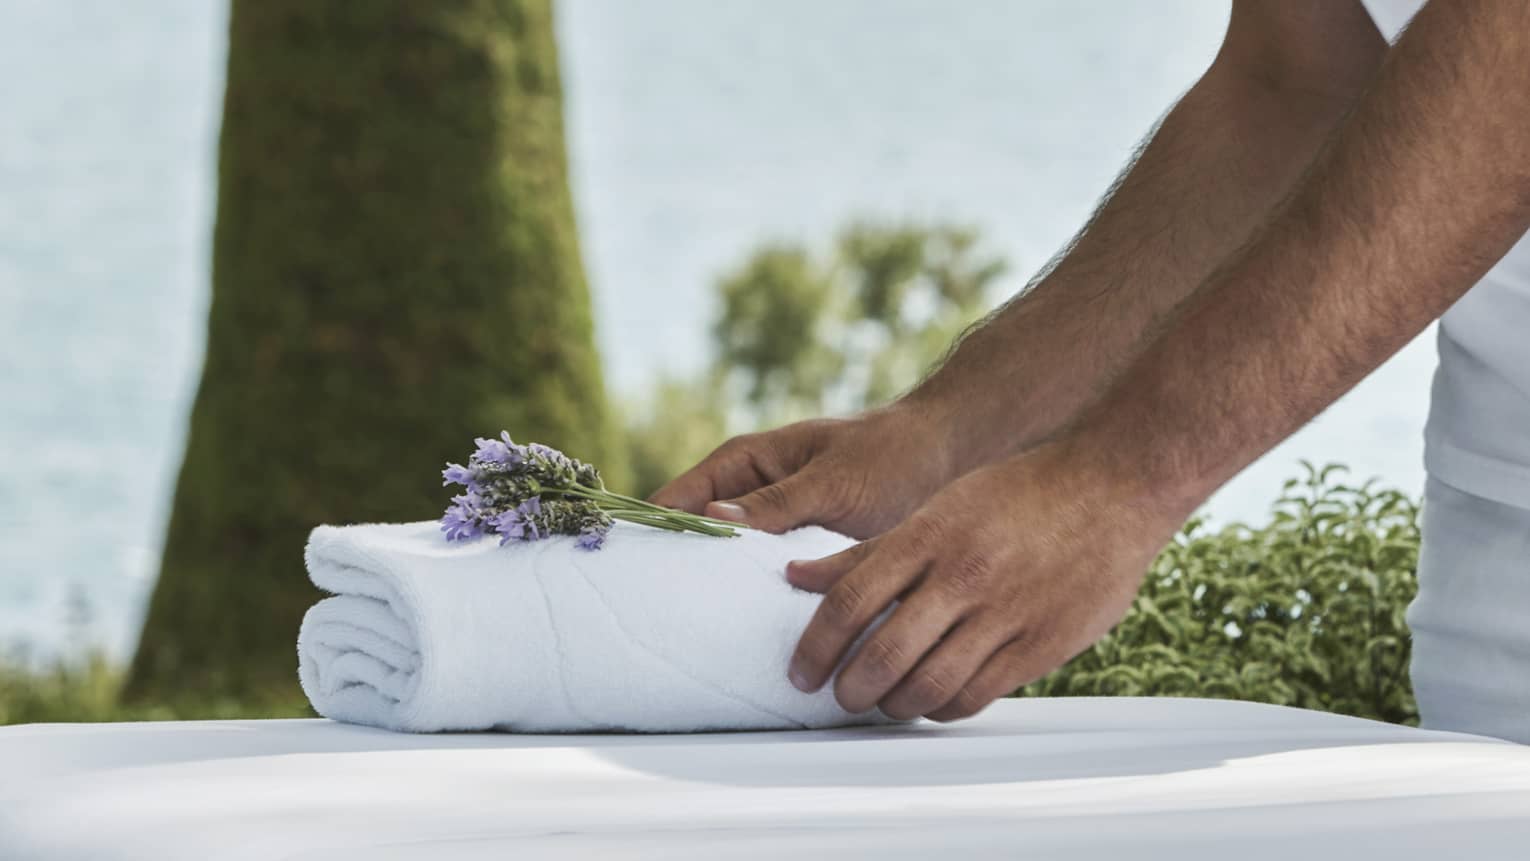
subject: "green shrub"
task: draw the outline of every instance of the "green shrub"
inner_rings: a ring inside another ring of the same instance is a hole
[[[1287,483],[1269,524],[1260,529],[1238,524],[1209,534],[1197,518],[1157,559],[1127,617],[1112,633],[1056,673],[1021,690],[1022,695],[1061,696],[1102,695],[1195,696],[1251,700],[1413,724],[1418,720],[1408,674],[1411,642],[1403,614],[1416,591],[1416,568],[1419,542],[1418,504],[1401,492],[1339,483],[1340,466],[1318,470],[1306,464],[1307,477]]]
[[[314,716],[305,702],[257,705],[227,698],[207,697],[174,705],[163,704],[123,705],[119,696],[124,676],[123,670],[98,652],[82,658],[39,667],[19,655],[0,660],[0,725],[31,723],[297,717]]]

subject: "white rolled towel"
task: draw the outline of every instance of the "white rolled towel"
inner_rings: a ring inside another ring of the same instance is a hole
[[[816,728],[886,720],[876,711],[856,715],[840,709],[828,688],[810,695],[797,691],[785,678],[789,657],[820,598],[790,587],[783,575],[787,560],[825,556],[851,545],[852,539],[815,527],[776,536],[748,529],[735,539],[680,534],[618,522],[601,550],[580,550],[569,537],[499,546],[495,537],[448,543],[435,522],[318,527],[311,535],[305,557],[313,583],[334,594],[308,610],[298,640],[300,683],[317,712],[329,718],[401,731],[495,730],[533,732],[615,731],[668,732],[734,729]]]

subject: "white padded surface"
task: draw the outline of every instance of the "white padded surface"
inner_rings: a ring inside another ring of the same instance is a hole
[[[1530,857],[1530,748],[1478,737],[1429,732],[1316,713],[1236,702],[1130,699],[1002,701],[971,722],[810,731],[667,736],[406,735],[318,720],[26,726],[0,729],[0,859],[215,859],[848,858],[930,858],[949,851],[959,858],[1176,859],[1520,859]]]

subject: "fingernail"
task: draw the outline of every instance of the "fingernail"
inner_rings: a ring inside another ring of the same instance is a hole
[[[712,502],[707,507],[710,516],[740,522],[745,520],[746,514],[742,506],[732,502]]]
[[[799,668],[794,663],[790,668],[788,672],[788,678],[791,684],[800,691],[806,693],[810,693],[812,689],[805,676]]]

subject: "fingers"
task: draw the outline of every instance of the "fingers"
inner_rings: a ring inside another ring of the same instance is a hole
[[[950,703],[967,685],[1004,644],[1003,629],[980,625],[976,620],[970,620],[958,626],[930,651],[878,704],[884,714],[897,720],[906,720],[934,712]]]
[[[821,501],[827,496],[824,479],[814,476],[811,470],[795,473],[778,482],[766,485],[737,498],[709,503],[703,511],[707,516],[744,523],[767,532],[780,533],[814,520],[822,511]]]
[[[956,695],[943,706],[925,714],[930,719],[943,722],[965,719],[977,714],[997,699],[1010,694],[1043,673],[1032,669],[1038,665],[1034,651],[1034,643],[1029,648],[1025,640],[1016,639],[997,651]]]
[[[960,609],[938,599],[938,592],[921,590],[894,610],[890,617],[870,634],[840,672],[835,681],[835,696],[842,708],[852,713],[864,712],[877,705],[951,629],[958,621]]]
[[[789,677],[793,685],[804,691],[816,691],[828,680],[848,649],[871,623],[924,571],[924,556],[907,552],[904,542],[895,540],[895,531],[871,544],[869,549],[839,554],[855,559],[853,568],[839,577],[819,605],[798,644],[790,665]]]
[[[786,568],[786,578],[793,587],[820,594],[827,593],[832,586],[864,560],[877,541],[873,539],[856,544],[845,550],[816,560],[797,560],[789,562]]]
[[[650,496],[649,502],[701,515],[710,502],[750,492],[770,481],[758,468],[748,443],[740,440],[731,440],[711,453],[698,464],[670,482]]]

